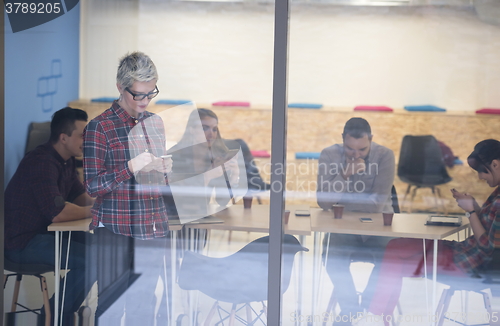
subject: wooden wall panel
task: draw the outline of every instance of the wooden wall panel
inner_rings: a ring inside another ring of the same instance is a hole
[[[500,116],[490,115],[477,115],[473,113],[446,113],[408,112],[396,109],[394,113],[378,112],[361,112],[343,108],[324,108],[320,110],[289,109],[287,145],[288,166],[287,181],[288,199],[300,203],[316,206],[315,190],[317,166],[317,160],[295,160],[295,152],[320,152],[323,148],[342,141],[341,135],[345,122],[352,117],[362,117],[368,120],[372,128],[374,141],[393,150],[398,161],[402,138],[406,135],[424,135],[431,134],[448,145],[457,156],[464,162],[476,143],[487,138],[500,139]],[[229,139],[241,138],[247,142],[251,149],[271,151],[271,110],[265,107],[255,108],[214,107],[198,104],[198,107],[210,108],[218,115],[220,129],[223,137]],[[449,172],[453,179],[449,184],[440,186],[448,210],[452,212],[460,212],[448,189],[453,188],[473,194],[482,203],[493,190],[485,182],[478,180],[476,173],[466,165],[453,167]],[[417,193],[414,210],[434,210],[434,200],[430,189],[421,189]],[[87,110],[91,119],[109,107],[109,103],[93,103],[83,100],[71,102],[70,106]],[[256,159],[265,180],[269,180],[269,159]],[[395,185],[402,205],[407,208],[408,204],[401,202],[407,186],[395,176]],[[171,107],[151,104],[148,110],[160,114]],[[171,126],[182,132],[184,127],[177,122],[170,122]],[[164,121],[168,129],[169,122]]]

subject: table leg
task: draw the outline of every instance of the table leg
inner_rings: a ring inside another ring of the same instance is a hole
[[[321,263],[320,252],[321,232],[314,232],[314,237],[313,260],[313,280],[312,299],[311,316],[315,316],[316,303],[316,299],[318,291],[317,291],[319,286],[318,281],[319,276],[316,274],[320,274]]]
[[[60,275],[60,256],[59,258],[60,250],[59,246],[60,244],[60,236],[61,232],[59,231],[55,231],[55,267],[54,271],[55,275],[55,279],[54,284],[55,284],[54,303],[54,325],[58,325],[59,309],[59,289],[60,283],[59,285]]]
[[[433,310],[436,306],[437,292],[437,265],[438,245],[438,240],[434,238],[433,258],[433,266],[432,287],[432,306]]]
[[[64,278],[62,295],[61,306],[60,321],[62,325],[63,316],[63,313],[65,297],[66,283],[67,279],[66,277]],[[68,271],[69,257],[70,248],[71,234],[72,231],[69,231],[68,235],[68,239],[66,257],[66,261],[65,268],[66,272]],[[62,237],[61,240],[62,242]],[[61,253],[62,255],[62,250]]]
[[[299,258],[298,277],[298,288],[297,313],[298,316],[302,316],[302,311],[303,285],[303,265],[304,253],[302,250],[299,254]],[[305,236],[300,234],[299,238],[299,242],[300,242],[302,246],[305,246]]]
[[[171,231],[171,235],[170,239],[171,243],[170,253],[171,259],[171,277],[172,299],[171,306],[172,310],[170,313],[170,325],[174,325],[175,317],[174,312],[175,314],[175,307],[174,305],[176,301],[174,298],[175,290],[174,292],[176,281],[176,274],[177,268],[176,264],[177,260],[177,247],[176,249],[177,241],[177,231]],[[165,288],[167,299],[168,297],[168,286],[169,285],[165,284]],[[168,301],[167,303],[167,309],[168,307]]]

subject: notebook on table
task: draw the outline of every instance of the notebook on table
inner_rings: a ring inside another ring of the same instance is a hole
[[[462,217],[460,216],[456,216],[436,215],[432,215],[430,216],[429,216],[425,224],[427,225],[448,226],[460,226],[462,223]]]

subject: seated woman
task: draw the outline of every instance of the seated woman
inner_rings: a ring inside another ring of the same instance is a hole
[[[471,273],[487,265],[491,258],[495,247],[499,245],[500,229],[500,141],[489,139],[478,143],[468,158],[468,163],[472,169],[478,172],[479,179],[485,180],[490,187],[497,187],[481,207],[472,196],[466,193],[461,193],[453,189],[451,191],[459,206],[464,210],[469,217],[473,235],[461,242],[441,240],[438,244],[438,253],[437,268],[440,275],[460,276],[469,277]],[[422,240],[401,238],[392,240],[387,244],[375,293],[368,310],[368,314],[356,325],[388,325],[395,307],[399,299],[403,277],[420,275],[422,266],[419,262],[423,259],[422,246]],[[427,261],[433,260],[432,250],[427,251]],[[430,240],[428,240],[427,248],[431,248]]]
[[[167,152],[172,155],[173,164],[172,175],[168,177],[172,194],[169,207],[176,210],[181,222],[203,217],[209,214],[208,204],[215,187],[217,204],[224,207],[231,201],[239,187],[240,177],[246,182],[243,159],[239,153],[239,144],[236,150],[230,150],[222,139],[218,127],[218,119],[213,111],[206,109],[198,109],[192,111],[188,119],[185,131],[180,141]]]

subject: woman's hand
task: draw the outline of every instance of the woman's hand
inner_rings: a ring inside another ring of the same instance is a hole
[[[474,197],[466,193],[461,193],[459,192],[455,189],[451,189],[452,194],[455,199],[456,199],[458,206],[464,210],[464,211],[469,212],[474,210],[479,206],[474,198]]]
[[[146,173],[155,170],[162,173],[167,173],[171,172],[172,168],[172,158],[159,158],[149,153],[142,153],[132,159],[128,163],[129,169],[134,173],[141,171]]]

